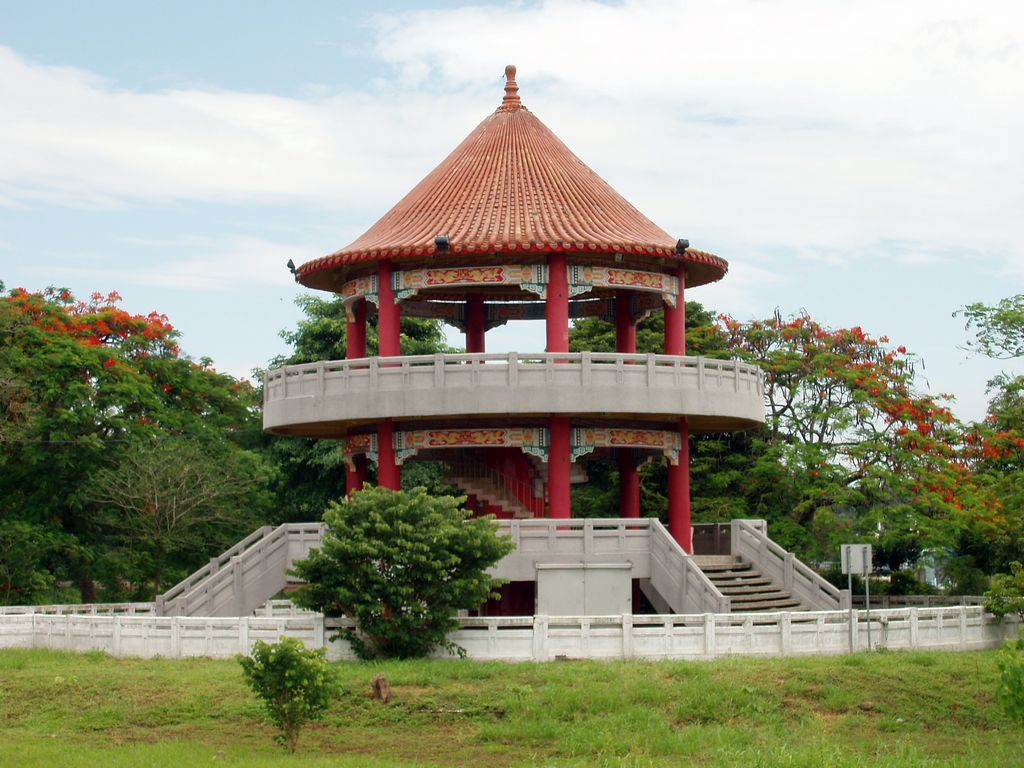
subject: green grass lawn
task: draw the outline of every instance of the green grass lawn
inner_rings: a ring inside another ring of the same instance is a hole
[[[995,653],[881,653],[851,656],[778,659],[725,659],[712,662],[570,662],[542,664],[508,664],[465,661],[340,664],[346,689],[322,721],[307,728],[293,757],[273,742],[274,732],[243,682],[235,661],[114,659],[100,653],[77,655],[56,652],[0,650],[0,766],[135,766],[242,765],[251,766],[502,765],[899,766],[1024,766],[1024,730],[1007,719],[994,700]],[[369,678],[380,670],[389,677],[394,698],[388,706],[370,698]]]

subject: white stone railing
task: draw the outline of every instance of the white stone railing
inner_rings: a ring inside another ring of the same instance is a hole
[[[23,606],[16,605],[8,606],[0,606],[0,616],[7,615],[41,614],[54,615],[65,615],[69,614],[82,615],[125,615],[129,616],[153,614],[157,613],[156,602],[136,602],[134,603],[106,603],[62,604]]]
[[[768,537],[763,521],[737,519],[732,521],[731,553],[757,566],[775,585],[780,586],[800,600],[803,605],[820,610],[830,610],[847,608],[851,605],[849,591],[837,588]]]
[[[460,628],[448,637],[466,650],[469,658],[482,660],[547,661],[563,658],[711,659],[722,656],[774,656],[844,654],[850,651],[849,612],[840,611],[745,614],[635,615],[593,617],[499,617],[459,618]],[[271,643],[282,636],[297,637],[313,648],[327,645],[330,660],[354,658],[347,641],[330,639],[346,620],[325,619],[319,614],[231,617],[183,617],[36,613],[0,616],[0,648],[48,648],[67,651],[101,650],[116,657],[130,656],[179,658],[193,656],[228,658],[237,653],[248,654],[257,638]],[[873,647],[895,650],[978,650],[998,647],[1005,638],[1016,636],[1018,623],[1009,619],[999,620],[974,605],[945,608],[905,608],[870,612]],[[854,650],[867,650],[867,614],[858,610],[854,627]]]
[[[319,523],[307,524],[287,524],[276,527],[264,526],[218,557],[158,598],[156,611],[163,616],[246,616],[288,585],[287,571],[294,561],[308,557],[310,548],[319,547],[324,526]]]
[[[741,361],[649,354],[557,353],[457,354],[326,361],[284,367],[267,372],[264,379],[264,428],[279,429],[293,424],[374,420],[383,418],[532,413],[623,413],[681,415],[735,421],[735,428],[747,428],[764,421],[763,375],[758,367]]]

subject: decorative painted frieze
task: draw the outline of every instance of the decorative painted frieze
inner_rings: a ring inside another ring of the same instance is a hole
[[[681,448],[681,437],[680,432],[657,430],[610,428],[573,428],[571,435],[571,459],[574,463],[578,458],[591,452],[597,448],[620,448],[641,449],[659,451],[665,455],[671,464],[676,466]]]
[[[421,450],[436,448],[461,448],[514,447],[519,448],[525,452],[539,457],[546,463],[549,439],[547,427],[526,427],[524,428],[501,428],[445,429],[398,431],[393,434],[396,462],[400,464]]]
[[[345,439],[343,450],[347,466],[354,471],[355,466],[352,460],[352,456],[358,454],[365,454],[370,461],[374,462],[378,462],[378,437],[376,433],[352,435]]]

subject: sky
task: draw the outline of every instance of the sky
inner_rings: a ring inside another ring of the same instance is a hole
[[[918,385],[925,392],[955,394],[954,411],[962,420],[984,417],[987,380],[1001,371],[1024,374],[1024,363],[971,357],[960,306],[1024,293],[1024,7],[1020,2],[806,2],[794,0],[665,0],[498,2],[176,2],[172,4],[0,0],[0,278],[8,288],[68,287],[80,297],[117,290],[129,312],[165,312],[182,334],[182,350],[240,378],[288,349],[278,333],[298,322],[297,287],[285,266],[337,251],[357,238],[437,164],[501,102],[504,65],[517,64],[521,98],[578,156],[663,229],[731,262],[724,281],[688,292],[687,298],[742,320],[806,312],[829,327],[859,326],[917,354]],[[511,325],[488,333],[488,351],[542,351],[544,330],[535,323]]]

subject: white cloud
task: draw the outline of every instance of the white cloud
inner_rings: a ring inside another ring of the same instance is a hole
[[[0,103],[4,104],[0,130],[0,204],[53,203],[72,206],[109,207],[140,199],[162,201],[181,199],[227,202],[291,201],[362,205],[380,195],[393,196],[395,182],[410,186],[431,167],[426,146],[449,126],[420,119],[425,109],[440,109],[456,120],[461,109],[449,99],[421,94],[374,94],[350,93],[305,101],[269,95],[194,89],[141,93],[119,90],[92,74],[68,67],[49,67],[28,62],[9,49],[0,47]]]
[[[136,263],[111,268],[65,267],[60,272],[67,277],[89,278],[101,284],[134,285],[207,292],[230,293],[243,291],[253,285],[288,286],[293,282],[285,266],[289,259],[299,264],[322,255],[310,249],[248,236],[234,236],[220,239],[188,236],[169,241],[133,241],[146,249]],[[192,254],[190,258],[182,260],[154,258],[152,249],[174,246],[175,250]],[[83,259],[92,262],[94,258]]]
[[[18,206],[39,201],[78,206],[113,206],[139,199],[233,202],[302,201],[359,211],[369,225],[443,157],[498,103],[504,63],[517,63],[523,100],[590,165],[664,228],[729,258],[771,241],[819,258],[846,260],[887,239],[921,242],[929,252],[951,242],[1021,261],[1024,149],[1018,135],[1024,120],[1024,8],[1017,3],[879,2],[846,3],[632,0],[613,5],[586,0],[551,0],[538,5],[481,6],[380,16],[376,53],[400,72],[395,82],[377,80],[364,91],[300,99],[208,89],[130,93],[80,69],[40,66],[0,47],[0,202]]]

